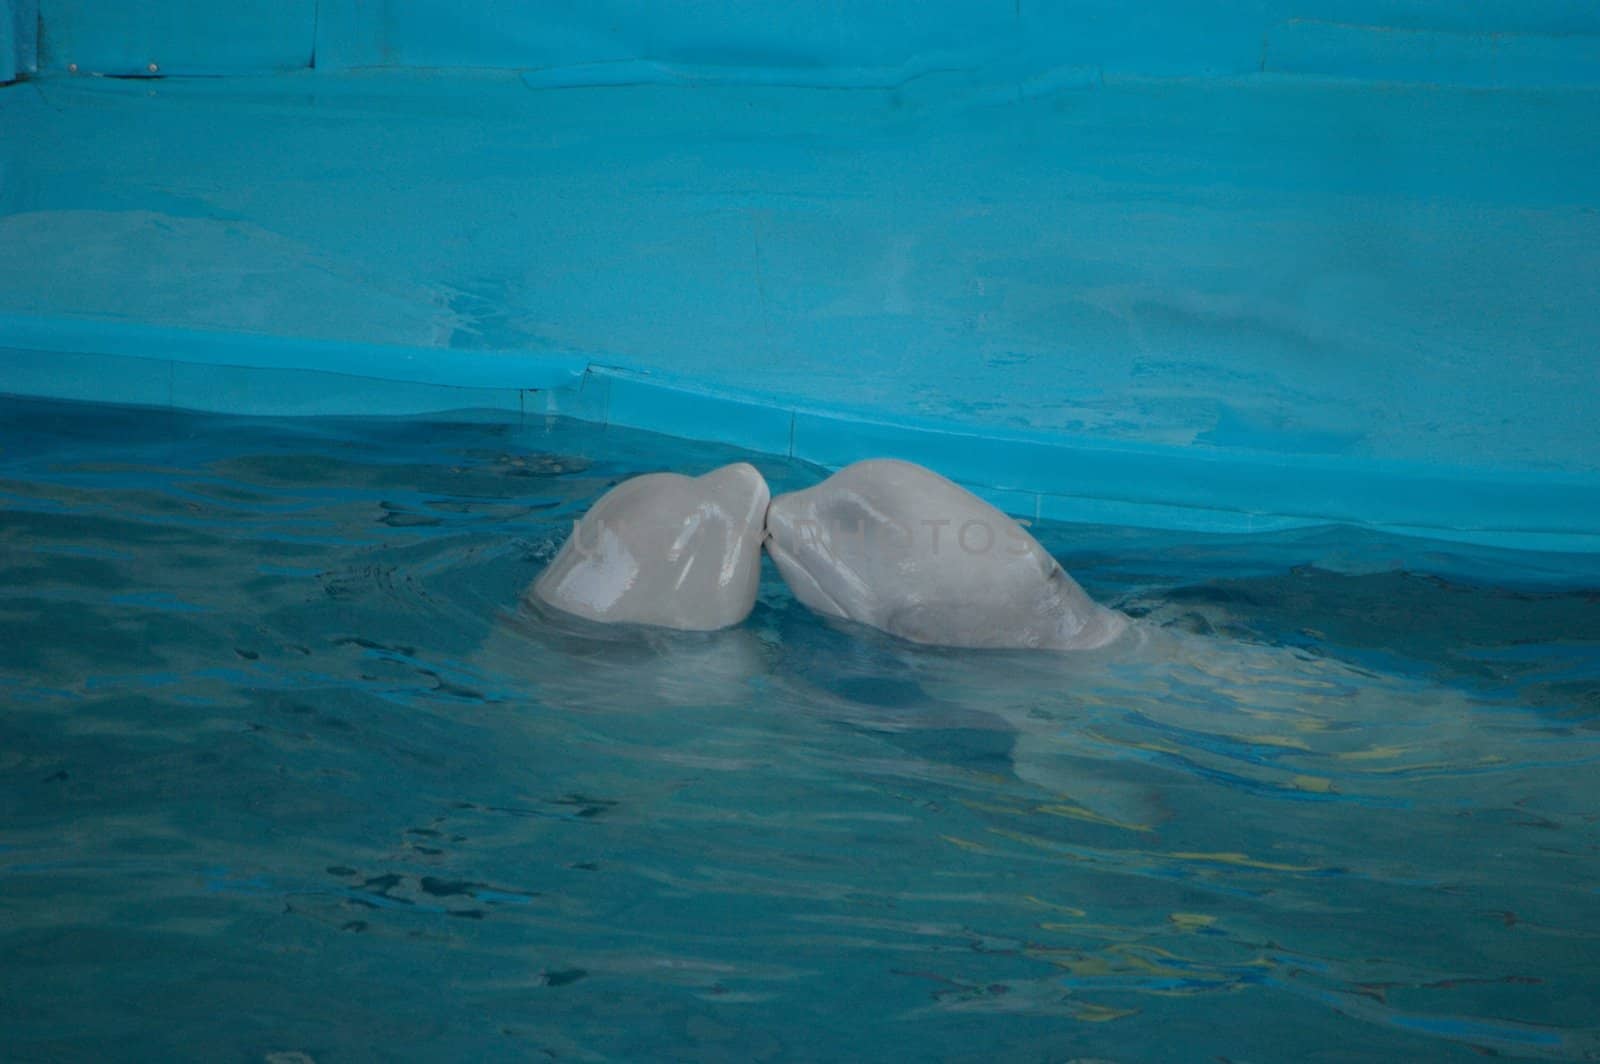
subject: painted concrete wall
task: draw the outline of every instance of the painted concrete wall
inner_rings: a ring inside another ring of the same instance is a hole
[[[496,393],[492,404],[721,440],[832,464],[892,452],[951,472],[1020,514],[1253,529],[1284,522],[1360,521],[1510,542],[1600,551],[1600,347],[1600,5],[1284,0],[1202,4],[860,2],[307,0],[159,0],[141,5],[75,0],[0,0],[14,69],[29,52],[20,30],[42,24],[40,79],[0,94],[0,391],[230,409],[368,412],[369,389],[269,388],[267,372],[335,373],[422,388]],[[299,73],[147,82],[66,75],[78,74]],[[899,87],[859,93],[726,86],[743,84]],[[1505,92],[1439,90],[1434,84],[1516,86]],[[437,66],[515,69],[521,74],[450,73]],[[643,83],[633,91],[543,89]]]
[[[148,0],[144,2],[120,2],[116,0],[28,0],[38,5],[40,67],[48,72],[69,70],[110,75],[212,75],[304,68],[311,64],[316,31],[317,0]]]
[[[318,48],[328,61],[426,66],[466,65],[522,68],[649,59],[692,66],[782,68],[799,73],[820,67],[861,68],[1087,65],[1115,73],[1162,75],[1238,74],[1266,70],[1429,80],[1516,80],[1549,74],[1552,61],[1562,77],[1600,54],[1586,38],[1600,33],[1600,5],[1574,0],[1456,2],[1449,0],[1246,0],[1242,2],[1126,2],[1122,0],[875,0],[792,0],[767,4],[740,0],[559,0],[537,4],[505,0],[463,4],[447,0],[333,1],[360,9],[357,18],[328,22]]]
[[[326,69],[378,66],[535,69],[657,63],[688,71],[758,71],[799,83],[881,83],[936,70],[989,70],[994,77],[1028,77],[1058,67],[1090,67],[1096,75],[1203,76],[1262,72],[1481,85],[1592,84],[1600,79],[1600,5],[1587,0],[1481,0],[1257,0],[1199,3],[1176,0],[1139,4],[1110,0],[474,0],[160,0],[136,5],[99,0],[6,0],[13,11],[39,3],[44,68],[133,75],[219,73],[315,66]],[[661,73],[631,67],[627,79],[650,80]]]
[[[38,21],[37,0],[0,0],[0,84],[8,83],[37,70],[37,35]]]

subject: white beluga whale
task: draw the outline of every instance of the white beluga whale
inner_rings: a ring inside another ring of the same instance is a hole
[[[751,464],[735,463],[698,477],[661,473],[634,477],[609,490],[574,526],[573,532],[529,592],[536,600],[591,621],[631,623],[705,632],[738,624],[751,613],[757,593],[764,522],[771,494],[763,477]]]
[[[891,770],[962,773],[1008,751],[1012,776],[993,815],[1065,818],[1150,839],[1192,820],[1192,808],[1264,827],[1336,802],[1382,803],[1424,795],[1442,807],[1473,801],[1484,774],[1503,762],[1501,736],[1481,727],[1489,712],[1473,693],[1403,671],[1392,675],[1268,639],[1214,634],[1230,625],[1191,626],[1194,602],[1130,602],[1140,621],[1096,604],[1019,524],[950,481],[905,461],[873,460],[849,467],[820,484],[770,500],[766,484],[750,466],[730,466],[699,478],[656,474],[620,484],[595,505],[527,596],[537,607],[495,627],[478,660],[508,688],[633,733],[641,716],[670,736],[676,714],[651,714],[660,705],[704,711],[697,723],[747,715],[753,681],[772,720],[844,721],[856,735],[883,736],[917,761]],[[756,598],[762,538],[797,600],[821,614],[871,626],[900,639],[810,623],[798,610],[767,610],[763,624],[786,623],[783,637],[733,626],[747,617]],[[718,764],[758,766],[766,755],[739,731],[725,734]],[[1006,821],[996,837],[1054,845],[1047,835]],[[1164,859],[1154,840],[1137,851],[1139,861]],[[948,653],[926,645],[996,649],[982,654]],[[1036,653],[1029,648],[1100,649],[1093,653]],[[605,629],[592,621],[638,624]],[[840,667],[859,648],[854,668]]]
[[[1128,617],[1097,604],[1017,522],[960,486],[925,468],[900,460],[878,459],[856,462],[811,488],[778,496],[767,511],[767,548],[794,594],[803,604],[824,615],[859,622],[917,643],[974,648],[1094,649],[1112,642],[1128,628]]]

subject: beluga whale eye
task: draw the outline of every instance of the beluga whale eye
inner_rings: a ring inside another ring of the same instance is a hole
[[[914,642],[944,646],[1070,650],[1098,648],[1115,640],[1130,624],[1124,614],[1098,605],[1016,521],[961,487],[922,466],[898,460],[878,459],[854,463],[812,488],[775,497],[769,506],[767,549],[797,599],[819,613],[863,623]]]
[[[666,472],[634,477],[609,490],[578,522],[560,551],[528,593],[542,603],[593,621],[642,624],[684,630],[707,631],[738,624],[752,612],[759,581],[760,555],[771,491],[760,473],[748,463],[735,463],[696,478]]]

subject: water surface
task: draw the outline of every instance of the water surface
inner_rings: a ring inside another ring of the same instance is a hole
[[[1439,1060],[1600,1058],[1600,562],[1576,557],[1506,553],[1334,528],[1249,538],[1043,525],[1037,535],[1096,596],[1139,616],[1142,637],[1099,654],[1062,656],[930,649],[820,621],[794,602],[769,565],[751,622],[712,636],[601,628],[526,609],[519,598],[586,507],[624,476],[754,460],[779,492],[814,482],[819,470],[735,451],[560,421],[264,421],[8,401],[0,409],[0,1050],[7,1059],[373,1060]]]

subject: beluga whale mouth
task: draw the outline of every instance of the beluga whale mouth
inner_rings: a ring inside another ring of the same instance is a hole
[[[530,594],[550,606],[593,621],[643,624],[683,630],[709,631],[741,623],[751,612],[757,593],[765,519],[771,495],[763,476],[748,463],[733,463],[696,478],[667,472],[629,478],[606,493],[579,521],[553,561],[533,585]]]
[[[948,479],[910,462],[877,458],[850,465],[814,487],[774,497],[767,512],[767,548],[797,599],[819,613],[868,625],[913,642],[954,647],[1076,650],[1103,647],[1123,633],[1131,622],[1121,613],[1098,605],[1016,521]]]

